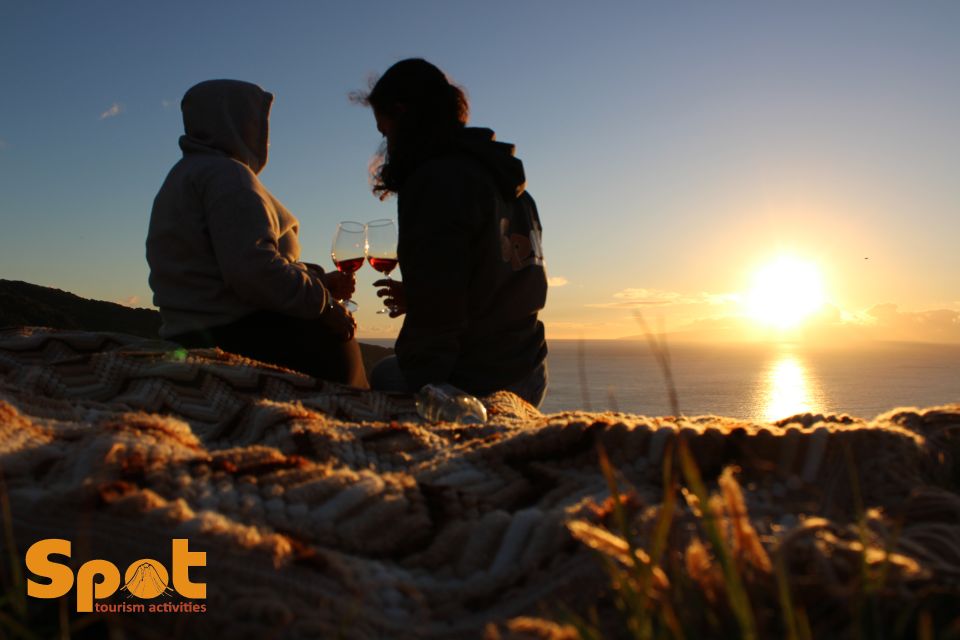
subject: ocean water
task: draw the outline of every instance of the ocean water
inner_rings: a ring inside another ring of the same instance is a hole
[[[960,345],[937,345],[906,343],[875,343],[848,347],[816,348],[794,345],[670,345],[670,361],[681,412],[686,415],[715,414],[760,421],[775,420],[803,412],[834,412],[869,418],[897,406],[929,406],[960,401]],[[645,341],[607,341],[552,341],[549,345],[549,391],[541,408],[546,414],[570,409],[615,410],[652,415],[671,414],[663,372]]]
[[[901,405],[921,407],[960,402],[960,345],[939,345],[908,343],[873,343],[846,347],[818,348],[793,344],[761,345],[669,345],[670,362],[681,412],[688,416],[711,414],[768,422],[803,412],[845,413],[866,419]],[[580,341],[549,341],[549,388],[541,409],[545,414],[577,409],[613,410],[650,415],[667,415],[671,413],[664,376],[646,341],[615,340],[582,342],[583,364],[581,376]],[[363,339],[363,342],[393,347],[393,340]]]

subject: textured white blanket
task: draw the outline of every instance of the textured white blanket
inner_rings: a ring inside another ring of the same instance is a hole
[[[857,489],[878,528],[907,517],[896,541],[895,599],[934,585],[956,585],[960,578],[960,498],[949,489],[957,486],[960,406],[892,411],[870,422],[845,416],[803,416],[764,426],[715,417],[680,419],[607,414],[568,413],[546,416],[506,392],[486,399],[491,415],[487,425],[422,424],[408,396],[356,391],[212,350],[183,352],[169,344],[113,334],[19,328],[0,331],[0,465],[9,497],[18,558],[36,540],[58,537],[73,541],[75,566],[88,558],[105,558],[122,568],[138,558],[156,558],[169,567],[171,538],[188,538],[191,550],[207,551],[206,566],[192,570],[191,579],[207,582],[206,614],[115,614],[108,619],[133,637],[284,638],[476,637],[517,615],[559,616],[565,608],[585,612],[604,592],[605,577],[594,553],[569,534],[571,520],[607,525],[602,504],[609,492],[597,464],[597,446],[602,446],[632,489],[638,532],[662,497],[662,456],[668,441],[685,436],[704,477],[712,481],[728,465],[737,465],[751,520],[766,547],[791,543],[798,570],[825,584],[844,577],[804,568],[815,561],[831,567],[858,538],[844,532],[854,513]],[[813,513],[825,519],[816,527],[799,516]],[[127,602],[120,594],[103,602]]]

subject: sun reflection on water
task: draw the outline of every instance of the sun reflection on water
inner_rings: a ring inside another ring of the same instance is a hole
[[[792,354],[784,354],[772,362],[765,374],[764,421],[777,420],[797,414],[806,412],[815,413],[823,411],[819,398],[819,393],[814,380],[802,360]]]

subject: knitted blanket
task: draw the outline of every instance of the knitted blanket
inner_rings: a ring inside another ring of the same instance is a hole
[[[893,545],[890,599],[903,599],[930,587],[953,589],[960,583],[960,498],[956,493],[960,447],[960,405],[891,411],[871,421],[845,416],[803,415],[765,426],[720,417],[672,418],[577,412],[545,415],[505,391],[484,399],[491,419],[481,426],[423,423],[408,395],[358,391],[215,350],[182,350],[171,344],[119,334],[11,328],[0,330],[0,465],[13,533],[0,557],[19,557],[37,540],[59,538],[73,541],[73,570],[89,558],[103,558],[122,568],[140,558],[155,558],[170,568],[171,539],[188,539],[191,551],[206,552],[205,566],[190,569],[190,580],[206,583],[205,613],[105,613],[105,618],[132,637],[229,638],[447,638],[560,633],[555,625],[509,622],[521,615],[557,620],[566,611],[585,612],[606,596],[608,580],[594,550],[571,534],[571,524],[609,526],[608,483],[596,460],[603,448],[631,497],[633,523],[641,536],[663,498],[663,453],[683,437],[703,477],[711,484],[735,464],[750,523],[764,548],[782,547],[794,573],[808,577],[809,588],[843,585],[845,554],[858,544]],[[855,533],[853,523],[865,509],[872,538]],[[131,602],[122,592],[102,602]],[[882,534],[899,522],[896,538]]]

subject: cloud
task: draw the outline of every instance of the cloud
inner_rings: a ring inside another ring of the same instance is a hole
[[[660,306],[705,304],[710,305],[719,305],[737,301],[739,297],[735,294],[715,294],[704,292],[693,294],[686,294],[678,292],[655,289],[637,288],[628,288],[613,294],[614,302],[588,304],[587,306],[595,308],[638,309]]]
[[[896,304],[887,303],[873,306],[860,316],[868,320],[866,324],[873,334],[881,339],[894,340],[917,340],[931,342],[960,342],[960,311],[945,309],[938,309],[910,312],[900,311]]]
[[[896,304],[887,303],[875,305],[869,309],[851,312],[829,304],[794,331],[794,337],[805,337],[824,343],[850,344],[854,341],[868,340],[960,344],[960,311],[942,308],[918,311],[901,311]],[[745,316],[726,315],[719,317],[695,319],[678,328],[682,335],[692,339],[726,339],[776,337],[778,333],[755,323]]]
[[[565,286],[570,282],[564,277],[558,276],[548,278],[548,285],[551,287],[561,287]]]
[[[895,303],[876,304],[868,309],[852,312],[829,306],[808,321],[807,326],[819,336],[849,340],[854,339],[938,343],[960,343],[960,311],[942,308],[917,311],[901,311]]]
[[[136,295],[133,295],[126,298],[122,299],[116,301],[117,303],[128,307],[132,307],[136,308],[140,302],[140,297]]]
[[[114,102],[107,110],[101,113],[99,119],[102,120],[118,116],[124,111],[124,107],[121,104]]]
[[[627,322],[588,321],[566,320],[552,320],[548,318],[544,318],[548,340],[574,340],[583,338],[594,339],[604,339],[617,338],[624,335],[633,325]]]
[[[167,110],[171,108],[176,104],[175,101],[164,99],[162,100],[161,101],[161,105],[164,110]]]

